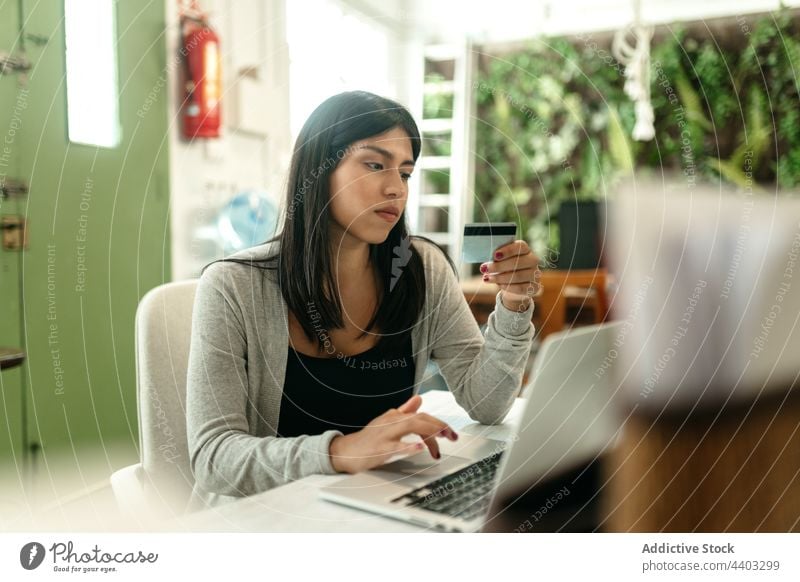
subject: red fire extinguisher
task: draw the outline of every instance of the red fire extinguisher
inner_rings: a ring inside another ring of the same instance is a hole
[[[221,62],[218,37],[204,18],[192,18],[184,17],[182,27],[183,45],[181,51],[183,56],[185,80],[185,91],[182,116],[184,137],[188,139],[219,137],[221,124],[220,100],[222,91]]]

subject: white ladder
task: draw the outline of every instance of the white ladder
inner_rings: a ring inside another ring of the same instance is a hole
[[[474,178],[475,103],[473,83],[476,76],[476,60],[471,41],[458,45],[426,45],[423,51],[423,83],[414,107],[424,145],[409,193],[409,218],[412,232],[427,237],[444,247],[456,265],[461,265],[461,248],[463,225],[473,220]],[[452,108],[442,108],[443,114],[429,119],[424,116],[426,97],[452,95]],[[431,146],[449,144],[450,155],[430,155]],[[468,276],[470,265],[462,265],[459,270],[462,276]],[[447,187],[435,187],[436,182]]]

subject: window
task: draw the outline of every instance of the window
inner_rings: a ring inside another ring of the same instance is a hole
[[[121,134],[119,115],[115,0],[65,0],[65,19],[68,137],[71,142],[110,148],[119,146]]]
[[[290,58],[290,127],[292,136],[296,137],[305,121],[314,109],[326,98],[343,91],[354,90],[366,90],[383,96],[392,97],[391,93],[389,53],[389,38],[385,28],[357,14],[346,12],[338,1],[330,0],[314,0],[305,2],[287,2],[287,36]]]

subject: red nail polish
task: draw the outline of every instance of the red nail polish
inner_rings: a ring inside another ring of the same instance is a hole
[[[495,254],[495,258],[497,259],[501,259],[503,258],[503,254],[499,252],[496,252]]]
[[[480,267],[480,271],[484,273],[488,270],[488,269],[487,265],[483,264]]]
[[[483,277],[483,281],[487,281],[489,280],[489,276],[488,275],[484,275]]]

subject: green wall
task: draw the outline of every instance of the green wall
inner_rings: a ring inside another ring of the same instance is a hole
[[[12,461],[12,451],[19,462],[22,450],[23,432],[22,418],[23,414],[21,387],[22,369],[17,368],[0,373],[0,413],[4,422],[0,426],[0,459]],[[19,254],[0,250],[0,346],[20,347],[20,319],[21,305],[19,299]],[[14,114],[14,108],[20,89],[15,78],[0,76],[0,182],[18,177],[18,146],[17,127],[21,122]],[[0,52],[17,52],[18,13],[16,2],[2,2],[0,6]],[[4,201],[0,197],[0,215],[10,215],[21,214],[22,204],[14,201]]]
[[[90,445],[102,446],[123,441],[134,447],[138,442],[134,358],[134,315],[139,300],[148,290],[169,279],[168,170],[166,90],[161,86],[145,113],[141,107],[166,78],[164,2],[117,2],[117,26],[122,143],[117,148],[107,149],[67,143],[67,132],[63,3],[25,1],[26,34],[49,40],[44,44],[27,43],[28,56],[35,66],[28,79],[22,134],[15,146],[18,175],[29,181],[30,192],[23,205],[30,227],[30,248],[22,254],[24,326],[20,338],[27,351],[27,437],[30,444],[40,444],[45,455],[59,454]],[[4,294],[12,279],[3,275],[2,320],[17,308],[13,294]],[[13,42],[5,23],[0,49]],[[3,251],[4,266],[17,258]],[[3,78],[4,92],[12,79]]]

